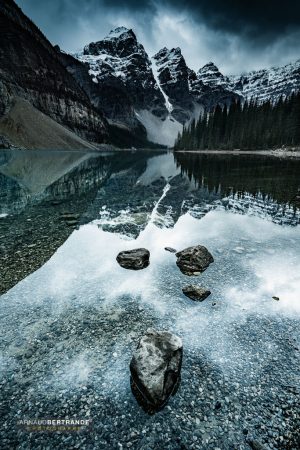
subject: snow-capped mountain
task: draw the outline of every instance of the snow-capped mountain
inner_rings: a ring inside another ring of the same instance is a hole
[[[165,95],[171,108],[171,113],[174,118],[183,124],[194,118],[198,118],[201,111],[210,109],[218,104],[229,104],[240,96],[227,87],[226,83],[221,83],[218,77],[223,77],[216,67],[211,62],[201,70],[197,74],[187,66],[180,48],[175,48],[171,49],[163,48],[152,58],[157,66],[159,83]]]
[[[289,96],[294,91],[300,91],[300,59],[295,62],[288,64],[282,67],[274,67],[269,69],[265,69],[257,71],[253,71],[245,75],[228,77],[230,87],[236,92],[246,98],[256,98],[261,101],[270,99],[274,101],[278,100],[280,96]]]
[[[157,67],[158,78],[160,86],[166,97],[173,117],[181,123],[184,123],[191,118],[191,112],[194,108],[193,99],[190,93],[188,78],[189,71],[184,58],[181,53],[181,49],[177,47],[170,50],[164,47],[152,58]]]
[[[82,54],[76,55],[82,62],[89,64],[90,68],[89,72],[92,76],[95,83],[100,83],[108,76],[112,75],[119,79],[120,83],[124,84],[136,110],[148,109],[155,115],[163,119],[167,116],[167,111],[164,98],[159,88],[153,75],[149,58],[143,47],[138,41],[133,31],[123,27],[119,27],[110,32],[109,35],[102,40],[85,46]]]
[[[171,114],[174,106],[170,107],[166,94],[159,84],[156,70],[153,70],[153,65],[143,46],[137,40],[135,33],[130,29],[119,27],[110,32],[103,40],[86,45],[82,52],[75,54],[74,57],[88,68],[88,72],[94,86],[89,86],[91,101],[103,110],[110,121],[115,124],[135,129],[139,126],[146,128],[148,139],[159,144],[172,145],[175,137],[182,128],[182,124],[188,117],[180,123],[176,120],[175,114]],[[110,90],[110,95],[105,94]]]
[[[197,72],[197,78],[203,82],[205,84],[213,87],[216,86],[223,86],[228,87],[228,78],[223,75],[219,70],[217,66],[212,62],[210,62],[206,64]]]
[[[211,62],[202,67],[197,74],[197,79],[207,86],[214,87],[221,87],[238,95],[244,99],[256,98],[260,101],[270,100],[274,101],[278,100],[280,96],[288,96],[294,91],[300,91],[300,59],[295,62],[288,64],[282,67],[276,67],[249,72],[249,74],[225,76],[221,73],[215,64]]]
[[[189,86],[190,92],[193,97],[194,101],[197,105],[201,105],[204,110],[210,110],[218,104],[228,106],[233,102],[242,97],[235,92],[222,80],[222,76],[216,67],[217,66],[212,67],[212,62],[203,67],[205,68],[199,70],[197,74],[191,70],[189,72]]]
[[[3,0],[0,4],[0,28],[4,30],[0,44],[0,119],[5,118],[0,124],[0,146],[19,145],[32,147],[46,145],[79,147],[90,148],[90,143],[110,142],[119,146],[149,146],[150,142],[172,146],[178,133],[184,124],[197,117],[203,111],[212,110],[217,104],[228,105],[237,99],[256,98],[262,101],[266,99],[274,100],[300,90],[300,60],[282,67],[255,71],[239,76],[225,76],[212,61],[195,72],[188,67],[180,48],[163,48],[150,58],[132,30],[124,27],[117,27],[101,40],[87,44],[81,52],[71,55],[50,43],[30,19],[25,16],[13,0]],[[38,121],[44,125],[40,133],[34,133],[31,124]],[[41,144],[40,136],[46,136]],[[20,136],[23,141],[16,141]]]
[[[123,27],[118,27],[110,32],[104,39],[87,44],[82,51],[72,56],[63,54],[65,65],[88,94],[93,104],[103,110],[110,122],[142,134],[147,133],[148,140],[167,145],[172,145],[177,134],[181,129],[183,124],[198,116],[203,110],[209,110],[218,104],[229,105],[238,99],[244,100],[255,97],[261,100],[269,99],[276,100],[281,95],[289,95],[292,91],[300,89],[300,60],[295,63],[279,68],[266,69],[239,76],[224,76],[213,62],[206,63],[197,73],[188,67],[180,48],[163,48],[150,59],[143,46],[137,39],[133,30]]]

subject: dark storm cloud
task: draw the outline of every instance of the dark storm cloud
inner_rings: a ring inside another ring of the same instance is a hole
[[[116,26],[124,25],[133,28],[149,53],[153,54],[163,46],[181,46],[189,64],[196,69],[210,60],[216,61],[226,73],[240,71],[281,64],[300,57],[299,47],[300,31],[300,1],[294,0],[251,0],[178,0],[166,1],[148,0],[143,1],[135,0],[118,1],[112,0],[54,0],[42,2],[38,0],[16,0],[23,9],[40,27],[53,43],[58,43],[67,50],[72,51],[76,50],[92,40],[99,40]]]
[[[280,34],[284,32],[287,28],[295,26],[300,27],[300,2],[296,0],[226,0],[173,0],[161,2],[171,8],[180,10],[185,9],[193,15],[197,15],[200,20],[203,19],[209,24],[220,30],[233,31],[255,35],[258,31],[262,34],[268,36]],[[153,11],[160,3],[150,0],[146,1],[130,0],[124,1],[112,1],[104,0],[103,4],[116,9],[120,8],[129,9],[133,12],[138,11]]]

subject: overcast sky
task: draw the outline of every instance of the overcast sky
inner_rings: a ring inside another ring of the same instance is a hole
[[[149,55],[153,56],[163,46],[170,48],[179,46],[189,66],[196,70],[211,60],[226,74],[243,72],[266,67],[282,65],[300,58],[300,0],[290,0],[166,0],[161,2],[154,0],[128,0],[124,1],[108,0],[53,0],[49,1],[33,0],[15,0],[23,10],[40,28],[53,44],[59,44],[62,49],[71,52],[77,51],[89,42],[100,40],[113,28],[123,25],[133,29]]]

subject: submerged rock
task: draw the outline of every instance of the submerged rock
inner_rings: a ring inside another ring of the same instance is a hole
[[[11,144],[7,138],[5,136],[1,135],[0,136],[0,149],[7,149],[11,148]]]
[[[165,250],[172,253],[176,253],[177,251],[177,250],[171,247],[165,247]]]
[[[71,220],[66,220],[65,223],[69,226],[74,226],[78,225],[78,222],[80,222],[76,219],[69,219]]]
[[[131,385],[132,391],[138,402],[147,413],[152,414],[164,407],[170,396],[175,394],[179,385],[182,360],[183,347],[181,339],[177,336],[169,332],[163,331],[157,331],[153,329],[148,329],[146,333],[141,339],[130,363],[131,379]]]
[[[205,271],[210,264],[214,261],[213,257],[207,249],[206,247],[199,245],[197,246],[189,247],[181,251],[176,253],[177,259],[176,263],[182,273],[189,276],[194,275],[200,275],[200,273]]]
[[[252,450],[267,450],[267,447],[262,444],[261,442],[256,439],[248,439],[247,441]]]
[[[80,215],[75,213],[64,213],[60,215],[61,218],[65,220],[78,220],[80,217]]]
[[[190,285],[183,287],[182,291],[186,296],[195,301],[202,301],[206,299],[211,293],[212,292],[208,290],[199,286],[193,285]]]
[[[120,252],[117,256],[117,261],[121,267],[132,270],[140,270],[146,268],[150,263],[149,259],[150,257],[150,253],[147,249],[143,248],[138,249],[130,250]]]

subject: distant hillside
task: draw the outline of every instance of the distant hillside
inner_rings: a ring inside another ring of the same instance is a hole
[[[4,117],[0,118],[0,135],[9,136],[10,141],[17,147],[33,149],[84,149],[95,150],[96,146],[83,139],[67,128],[56,122],[50,117],[43,113],[33,106],[27,101],[19,98],[15,98],[8,113]]]

